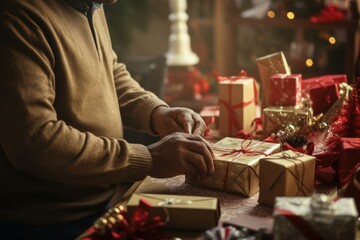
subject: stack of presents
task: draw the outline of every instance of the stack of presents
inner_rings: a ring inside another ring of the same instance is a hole
[[[283,52],[279,52],[256,59],[260,77],[260,91],[258,82],[244,71],[237,76],[219,77],[218,93],[219,101],[218,105],[205,107],[201,114],[208,125],[207,138],[212,139],[219,139],[213,142],[215,173],[207,178],[187,179],[185,183],[238,195],[242,197],[258,197],[259,204],[273,208],[274,221],[271,238],[280,239],[355,239],[358,226],[358,213],[360,209],[360,106],[358,85],[348,83],[346,75],[326,75],[303,80],[301,74],[291,73]],[[127,204],[127,210],[121,206],[111,209],[103,218],[99,219],[89,231],[88,239],[133,239],[167,239],[163,229],[194,230],[204,231],[203,239],[255,239],[256,233],[252,235],[243,229],[230,226],[219,226],[220,208],[218,199],[213,197],[148,194],[134,193]],[[317,186],[326,185],[336,185],[337,191],[336,197],[316,193]]]

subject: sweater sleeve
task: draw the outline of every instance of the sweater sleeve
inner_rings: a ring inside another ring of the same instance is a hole
[[[113,53],[114,59],[114,75],[119,104],[122,117],[125,126],[126,126],[147,132],[153,133],[150,125],[151,121],[151,115],[154,109],[160,106],[168,106],[165,102],[159,99],[156,95],[149,91],[145,91],[130,75],[126,69],[125,65],[117,62],[117,57],[114,51]]]
[[[61,183],[86,185],[99,184],[111,184],[121,181],[137,181],[143,179],[148,173],[150,167],[151,157],[145,146],[128,143],[122,140],[97,136],[89,132],[83,132],[59,119],[54,104],[56,100],[55,82],[57,81],[53,69],[56,64],[53,51],[39,27],[28,17],[19,21],[19,17],[2,12],[0,16],[0,70],[1,74],[0,87],[0,143],[7,159],[13,167],[17,171],[39,178]],[[140,109],[146,109],[146,122],[151,111],[159,103],[153,96],[145,94],[147,99],[155,99],[146,101],[145,107],[139,107],[140,104],[135,104],[136,109],[129,114],[139,113]],[[124,110],[132,106],[130,98],[124,94],[120,96],[121,103],[127,100]],[[127,74],[122,74],[117,69],[116,82],[129,78]],[[119,86],[119,92],[127,89]]]

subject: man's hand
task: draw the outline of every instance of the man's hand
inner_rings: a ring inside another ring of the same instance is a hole
[[[181,132],[198,135],[203,135],[206,127],[205,123],[199,114],[196,113],[192,110],[185,108],[177,108],[159,107],[154,110],[152,116],[152,120],[151,118],[152,125],[155,131],[162,137],[175,132]]]
[[[160,141],[148,146],[149,151],[152,157],[152,164],[150,172],[150,176],[158,178],[166,178],[184,174],[192,179],[193,179],[198,175],[204,177],[214,172],[213,153],[211,148],[208,142],[198,135],[182,133],[174,133],[164,137]]]

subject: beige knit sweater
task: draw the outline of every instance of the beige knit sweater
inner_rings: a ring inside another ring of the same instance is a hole
[[[145,91],[130,77],[123,64],[119,64],[113,51],[102,7],[96,10],[92,17],[95,33],[95,39],[92,34],[87,17],[74,9],[65,0],[4,0],[0,5],[0,222],[10,222],[36,224],[58,223],[77,220],[95,213],[101,209],[114,193],[116,182],[129,182],[143,179],[148,173],[152,157],[145,146],[127,143],[122,137],[123,124],[149,132],[151,112],[159,105],[167,105],[154,95]]]

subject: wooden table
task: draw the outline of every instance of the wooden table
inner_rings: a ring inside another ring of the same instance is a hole
[[[130,190],[136,193],[152,193],[165,194],[186,195],[205,196],[218,198],[220,202],[221,214],[219,224],[220,225],[224,222],[234,222],[240,220],[242,218],[257,218],[263,224],[268,226],[263,226],[271,229],[272,225],[272,208],[258,204],[258,193],[249,198],[243,197],[242,196],[214,190],[199,187],[191,185],[185,182],[185,176],[181,175],[176,177],[163,179],[159,179],[148,177],[141,183],[138,183]],[[201,232],[186,232],[183,231],[179,232],[171,232],[172,237],[178,237],[182,239],[201,239]],[[336,188],[332,185],[328,186],[320,185],[316,187],[316,193],[325,193],[332,196],[336,196]],[[244,219],[246,223],[246,219]]]

